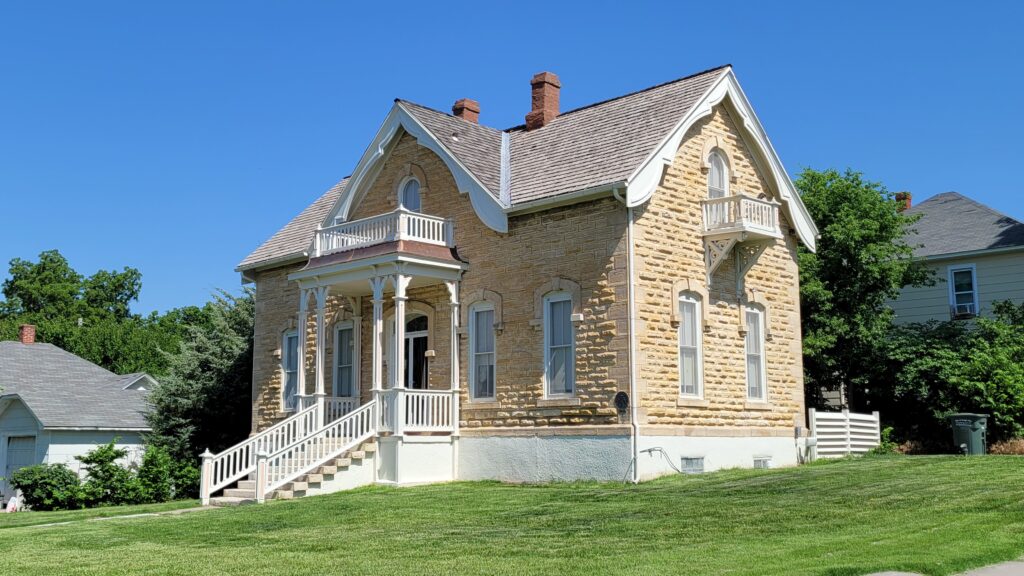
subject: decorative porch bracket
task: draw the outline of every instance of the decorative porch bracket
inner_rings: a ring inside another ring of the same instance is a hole
[[[744,294],[744,286],[745,276],[757,261],[760,256],[773,241],[768,241],[753,242],[738,244],[735,249],[737,259],[736,280],[736,286],[737,294]]]
[[[733,247],[737,244],[738,240],[735,236],[730,238],[712,239],[705,239],[705,254],[707,273],[707,285],[711,287],[713,274],[728,257]]]

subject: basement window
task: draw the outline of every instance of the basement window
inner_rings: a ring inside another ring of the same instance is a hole
[[[699,474],[704,472],[704,457],[681,457],[681,472],[685,474]]]
[[[772,461],[771,457],[754,457],[754,469],[768,469],[772,468]]]

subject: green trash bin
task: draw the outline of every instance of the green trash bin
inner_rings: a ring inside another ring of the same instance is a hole
[[[986,432],[988,415],[984,414],[964,413],[959,413],[948,416],[953,429],[954,444],[964,455],[984,455],[986,451]]]

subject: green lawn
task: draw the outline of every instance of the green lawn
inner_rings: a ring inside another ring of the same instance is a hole
[[[0,514],[0,530],[11,528],[67,522],[75,522],[90,519],[150,513],[155,513],[200,506],[200,502],[196,500],[180,500],[166,503],[125,506],[108,506],[81,510],[44,512],[22,512],[11,514]]]
[[[868,458],[771,471],[730,471],[699,476],[671,477],[635,486],[590,483],[518,486],[489,483],[463,483],[400,489],[378,487],[288,502],[170,516],[76,523],[66,526],[0,529],[4,553],[0,574],[312,574],[524,574],[855,575],[888,568],[942,575],[1024,555],[1024,458],[991,456],[975,458],[937,457]]]

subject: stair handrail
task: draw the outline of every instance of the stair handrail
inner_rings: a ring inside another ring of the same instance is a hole
[[[257,502],[262,502],[267,494],[304,475],[357,446],[376,434],[378,419],[376,399],[371,401],[285,447],[271,453],[260,455],[260,463],[257,467],[256,492]]]
[[[258,454],[275,452],[286,446],[291,445],[319,429],[317,418],[317,406],[313,404],[270,427],[216,454],[211,454],[208,449],[202,456],[201,481],[201,499],[207,503],[212,494],[247,476],[256,470]]]

